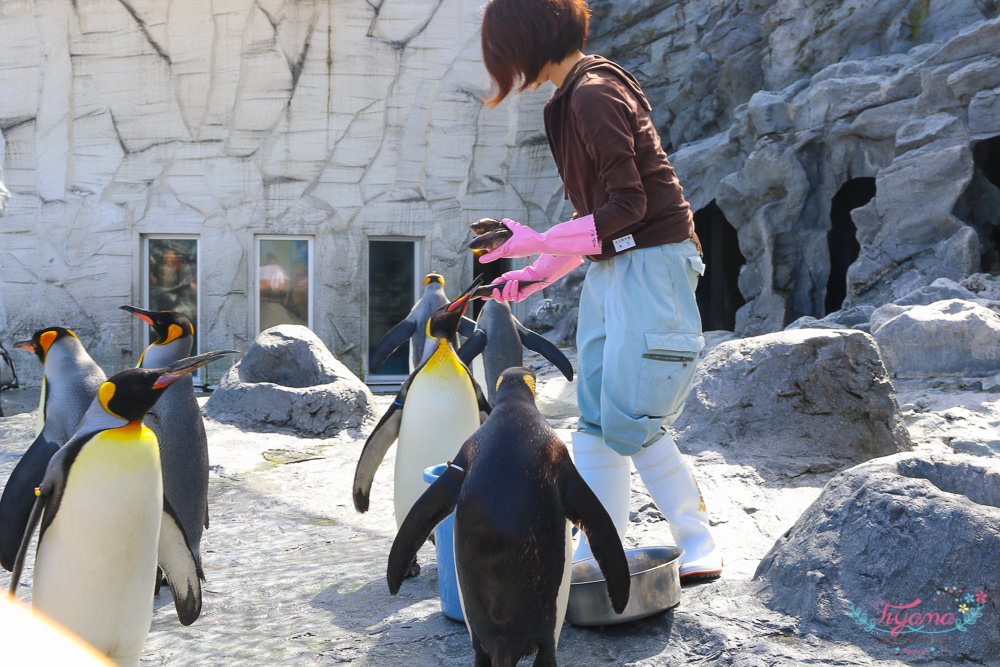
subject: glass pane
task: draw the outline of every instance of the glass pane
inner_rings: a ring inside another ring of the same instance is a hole
[[[259,258],[261,263],[258,270],[259,318],[260,331],[279,324],[294,324],[309,326],[309,241],[305,239],[284,240],[276,239],[260,239],[259,244]]]
[[[197,288],[198,273],[197,266],[197,239],[175,239],[149,238],[148,243],[148,309],[153,311],[170,310],[179,312],[186,316],[195,327],[195,338],[193,342],[192,353],[196,353],[198,349]]]
[[[385,333],[407,316],[415,301],[414,277],[415,273],[414,241],[369,241],[369,360],[374,348]],[[379,369],[378,375],[409,375],[410,347],[408,343],[399,347]]]

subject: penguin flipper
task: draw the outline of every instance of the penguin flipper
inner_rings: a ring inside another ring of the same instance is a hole
[[[19,546],[11,571],[11,578],[9,586],[9,593],[12,597],[16,597],[16,591],[24,565],[24,560],[36,526],[37,526],[49,499],[48,494],[40,494],[36,496],[29,515],[25,531]]]
[[[386,359],[392,354],[416,332],[417,324],[415,320],[408,317],[397,324],[380,339],[373,351],[369,363],[369,367],[372,372],[377,372]]]
[[[515,318],[518,333],[523,346],[541,355],[554,365],[564,376],[567,380],[572,381],[574,374],[572,365],[564,353],[551,342],[539,334],[525,327]]]
[[[398,437],[407,390],[416,372],[413,373],[404,383],[393,402],[367,439],[356,467],[353,485],[353,497],[356,510],[363,513],[368,510],[371,485],[376,471],[389,448]]]
[[[485,331],[477,329],[469,335],[463,345],[458,349],[457,354],[461,361],[468,366],[470,366],[475,357],[481,354],[485,348],[487,343],[487,335]]]
[[[418,499],[411,508],[399,529],[390,550],[386,575],[390,593],[395,595],[406,577],[419,549],[427,539],[434,527],[448,516],[455,507],[465,474],[463,467],[450,466],[438,477]]]
[[[182,625],[187,626],[191,624],[199,617],[202,603],[201,581],[205,578],[198,559],[190,549],[178,519],[169,505],[165,501],[161,524],[157,560],[165,576],[173,597],[177,614]]]
[[[609,515],[597,497],[583,479],[567,454],[557,464],[558,472],[557,477],[561,496],[568,519],[583,530],[596,560],[605,579],[612,608],[620,614],[628,603],[630,587],[630,575],[627,561],[619,536]]]
[[[476,331],[476,322],[468,317],[464,316],[460,319],[458,332],[467,339],[472,337]]]
[[[12,570],[36,497],[33,490],[41,484],[50,460],[59,448],[57,444],[50,442],[40,434],[32,443],[12,471],[0,498],[0,565],[8,571]]]

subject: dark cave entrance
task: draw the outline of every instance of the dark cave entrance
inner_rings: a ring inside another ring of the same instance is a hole
[[[827,244],[829,253],[830,265],[825,298],[825,315],[840,310],[846,297],[847,289],[847,270],[858,257],[861,248],[856,237],[856,227],[849,213],[854,209],[865,205],[875,196],[876,190],[875,177],[860,177],[851,179],[842,185],[831,201],[830,215],[831,227],[827,235]]]
[[[953,213],[956,217],[970,225],[977,233],[980,243],[980,270],[995,275],[1000,274],[1000,136],[972,143],[972,153],[974,165],[974,173],[971,181],[956,203]]]
[[[703,248],[706,272],[699,282],[696,295],[704,330],[734,330],[736,311],[746,302],[738,289],[739,271],[746,261],[739,249],[737,233],[714,200],[694,214],[695,229]]]

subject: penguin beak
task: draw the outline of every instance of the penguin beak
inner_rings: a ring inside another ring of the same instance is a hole
[[[14,348],[23,349],[33,352],[35,351],[33,341],[30,339],[24,340],[13,343]]]
[[[153,312],[128,305],[121,305],[120,309],[134,314],[151,326],[155,325],[154,324],[152,317]]]
[[[153,386],[156,389],[167,387],[175,381],[214,361],[222,358],[230,354],[239,354],[238,350],[219,350],[187,358],[176,361],[164,370],[164,374],[156,380]]]
[[[484,277],[481,273],[466,290],[463,294],[456,299],[447,306],[448,311],[453,311],[460,308],[463,314],[470,300],[475,297],[476,291],[483,281]]]

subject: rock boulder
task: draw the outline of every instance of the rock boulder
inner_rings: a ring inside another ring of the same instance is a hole
[[[720,343],[701,362],[683,413],[674,425],[680,448],[689,453],[718,449],[729,463],[753,465],[771,483],[809,473],[828,472],[912,447],[895,398],[895,393],[871,336],[858,330],[799,329]]]
[[[896,377],[961,376],[987,376],[1000,372],[1000,314],[975,302],[959,299],[946,299],[927,305],[902,306],[895,304],[886,304],[872,314],[872,332],[879,346],[887,369]]]
[[[216,420],[258,430],[289,429],[302,436],[315,437],[331,437],[346,429],[357,429],[376,417],[377,408],[373,396],[367,386],[335,358],[319,338],[307,327],[296,325],[281,325],[265,330],[255,339],[239,361],[226,374],[205,405],[206,414]]]
[[[759,593],[766,605],[801,618],[800,631],[834,636],[862,645],[881,642],[944,660],[961,659],[983,661],[1000,656],[1000,605],[995,597],[1000,587],[1000,465],[993,459],[960,455],[899,454],[858,465],[831,480],[817,499],[762,560],[755,575],[761,586]]]

